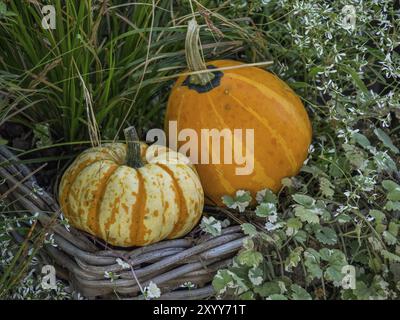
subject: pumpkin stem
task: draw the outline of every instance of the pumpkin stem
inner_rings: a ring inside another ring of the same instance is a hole
[[[207,70],[207,67],[204,59],[200,41],[200,28],[195,18],[189,21],[185,44],[185,51],[186,59],[189,71],[193,72]],[[213,72],[205,72],[207,73],[202,73],[190,75],[190,83],[203,86],[210,82],[210,81],[214,79],[215,75]]]
[[[140,140],[136,130],[134,126],[132,126],[125,129],[124,132],[127,148],[126,160],[125,162],[127,166],[134,168],[138,168],[143,167],[143,163],[141,157],[141,151]]]

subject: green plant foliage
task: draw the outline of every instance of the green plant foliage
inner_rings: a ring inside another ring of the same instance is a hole
[[[145,130],[161,124],[169,90],[176,75],[186,68],[183,48],[186,26],[193,8],[202,27],[201,36],[206,58],[233,58],[248,62],[273,60],[274,64],[268,69],[285,81],[301,98],[313,123],[313,140],[308,157],[299,175],[282,179],[283,189],[276,195],[269,190],[260,190],[254,200],[246,189],[223,197],[223,202],[232,213],[245,220],[241,227],[247,238],[230,266],[217,272],[213,284],[217,298],[287,300],[330,299],[398,299],[400,292],[400,172],[400,87],[400,16],[393,0],[345,0],[304,1],[300,0],[251,0],[158,1],[156,9],[146,1],[130,6],[123,0],[105,1],[67,1],[55,0],[57,27],[54,31],[40,28],[41,17],[35,1],[0,0],[0,114],[2,122],[13,121],[31,127],[38,147],[80,143],[89,139],[87,106],[92,106],[102,139],[113,139],[122,125],[133,123]],[[11,241],[10,229],[15,228],[29,229],[32,224],[29,217],[3,217],[0,223],[1,266],[0,271],[0,297],[22,298],[40,296],[48,298],[47,293],[37,290],[38,283],[34,272],[34,251],[25,252]],[[200,224],[204,232],[219,236],[224,225],[209,215]],[[346,27],[344,7],[350,5],[355,9],[355,28]],[[355,270],[355,287],[346,287],[344,270],[350,266]],[[61,282],[55,298],[70,297]],[[35,251],[45,240],[51,245],[51,237],[36,244]],[[22,256],[29,264],[19,265]],[[0,143],[9,143],[2,138]]]
[[[400,140],[400,91],[398,87],[400,65],[399,46],[400,18],[391,1],[363,1],[362,10],[357,1],[323,1],[317,2],[275,0],[248,6],[235,11],[252,12],[252,16],[262,27],[268,42],[266,50],[275,62],[273,70],[301,95],[312,120],[314,137],[309,156],[298,177],[285,178],[277,199],[264,190],[257,197],[257,206],[242,208],[247,213],[254,212],[256,219],[249,215],[242,228],[248,239],[230,267],[220,273],[230,272],[229,280],[225,284],[221,278],[215,292],[222,298],[282,299],[287,300],[306,299],[398,299],[400,292],[400,244],[399,240],[400,196],[399,150]],[[356,11],[356,24],[354,29],[345,29],[342,24],[344,16],[342,10],[345,5],[353,5]],[[347,266],[355,267],[355,287],[347,287],[345,281]],[[257,270],[245,259],[237,259],[242,255],[255,257],[257,252],[263,256],[262,262],[257,259]]]
[[[130,123],[134,124],[144,132],[153,127],[161,126],[169,89],[178,74],[186,69],[184,46],[187,22],[190,17],[191,9],[187,0],[172,2],[168,0],[135,2],[130,3],[122,0],[104,1],[79,0],[65,1],[6,1],[0,0],[0,91],[6,94],[7,102],[0,112],[1,123],[12,120],[30,126],[34,123],[47,123],[54,140],[64,142],[86,141],[90,138],[89,125],[89,115],[92,109],[102,139],[108,140],[121,137],[121,128]],[[201,33],[205,56],[222,58],[239,46],[256,48],[264,39],[254,32],[254,27],[242,22],[225,24],[222,16],[214,18],[215,29],[225,36],[221,40],[207,28],[206,22],[200,15],[198,19],[202,27]],[[54,5],[56,26],[55,30],[43,28],[41,8],[46,4]]]

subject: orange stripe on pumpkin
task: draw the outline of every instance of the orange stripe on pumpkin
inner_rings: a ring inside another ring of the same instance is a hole
[[[296,111],[296,107],[284,96],[271,89],[266,85],[235,73],[228,73],[229,77],[231,77],[235,79],[246,83],[254,87],[263,95],[270,99],[272,98],[278,101],[283,101],[283,103],[279,103],[288,114],[295,119],[294,124],[300,125],[302,133],[306,135],[310,135],[310,128],[309,124],[308,117],[303,116],[302,119],[303,121],[302,126],[298,120],[298,114]],[[286,87],[290,88],[289,86]]]
[[[179,104],[177,108],[176,120],[178,127],[180,123],[180,120],[182,112],[182,107],[184,104],[185,94],[184,94],[180,97],[180,101]],[[168,134],[170,133],[167,130]]]
[[[234,192],[236,191],[235,189],[228,180],[224,178],[223,172],[221,172],[217,166],[215,171],[218,175],[220,179],[222,184],[229,194]],[[232,127],[230,125],[226,124],[222,117],[218,114],[217,109],[213,101],[210,96],[207,96],[209,102],[218,120],[222,125],[220,129],[228,128]],[[275,184],[275,182],[272,178],[265,174],[264,170],[261,174],[262,174],[264,179],[266,180],[269,185]],[[254,159],[255,163],[254,164],[258,166],[260,168],[262,168],[262,165],[256,160],[258,159]],[[212,152],[208,149],[209,155],[211,158],[212,156]],[[231,94],[230,96],[236,100]]]
[[[104,224],[104,233],[103,235],[105,239],[107,239],[110,229],[111,226],[116,222],[117,214],[118,214],[120,210],[120,205],[126,213],[127,215],[129,210],[128,205],[127,207],[125,203],[120,203],[121,197],[116,197],[113,203],[110,216]],[[118,232],[120,236],[120,225]],[[124,189],[122,184],[121,187]],[[123,192],[122,190],[122,194],[124,193],[124,191]],[[107,180],[110,181],[110,179]]]
[[[83,170],[93,164],[103,159],[99,156],[84,161],[79,164],[79,158],[75,161],[78,162],[78,166],[75,168],[74,164],[69,168],[74,168],[71,172],[65,173],[63,177],[66,179],[64,184],[63,191],[60,196],[60,200],[61,208],[66,217],[70,220],[73,226],[78,226],[81,222],[79,214],[76,212],[72,212],[69,199],[71,188],[76,179],[81,172]]]
[[[107,186],[107,184],[110,178],[115,172],[118,168],[118,166],[114,164],[106,171],[100,182],[94,195],[93,203],[90,206],[87,219],[87,224],[89,229],[96,235],[100,235],[100,227],[99,222],[101,205]]]
[[[173,182],[173,185],[179,206],[179,212],[178,219],[173,229],[169,235],[168,238],[172,238],[182,231],[182,229],[186,222],[189,216],[187,207],[184,195],[182,190],[177,179],[176,178],[172,170],[167,166],[163,164],[158,163],[157,165],[165,171],[171,178]]]
[[[137,199],[132,209],[132,213],[131,230],[130,236],[132,244],[137,245],[142,245],[145,243],[144,238],[146,231],[146,227],[144,223],[145,210],[147,199],[147,195],[143,176],[137,168],[136,172],[139,184],[138,186]]]
[[[230,97],[235,100],[235,102],[248,112],[264,126],[277,141],[281,147],[283,153],[287,159],[293,171],[297,171],[297,166],[295,158],[292,151],[291,150],[288,146],[286,142],[279,133],[276,132],[269,124],[268,120],[264,118],[263,118],[256,112],[251,108],[242,103],[239,99],[230,94]]]

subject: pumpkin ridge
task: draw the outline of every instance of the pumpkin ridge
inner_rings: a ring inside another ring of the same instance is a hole
[[[105,148],[104,153],[108,155],[108,156],[112,158],[110,160],[115,162],[120,165],[122,164],[122,160],[116,151],[110,148]]]
[[[112,208],[110,217],[105,221],[104,226],[104,234],[101,235],[106,239],[108,238],[109,230],[112,225],[116,222],[117,214],[119,212],[120,206],[116,205],[120,203],[120,197],[117,197],[114,202]],[[112,176],[108,177],[107,184],[110,182],[111,178],[111,177]],[[125,203],[121,203],[121,206],[126,210],[125,206],[124,208]],[[120,169],[122,168],[120,167],[119,167],[113,172],[115,173]],[[102,233],[102,231],[100,228],[100,232]],[[99,218],[100,220],[100,215]],[[120,234],[120,229],[119,232]]]
[[[229,73],[229,76],[245,83],[252,86],[258,90],[261,94],[270,98],[273,96],[278,101],[283,100],[287,103],[281,103],[282,108],[292,117],[297,117],[296,112],[294,112],[295,105],[282,95],[272,90],[267,86],[251,80],[239,74],[235,73]],[[303,125],[301,125],[301,131],[306,134],[310,136],[310,131],[309,122],[306,116],[308,115],[302,115]],[[294,108],[290,107],[286,107],[286,104],[294,107]],[[269,96],[266,95],[265,91],[268,91]],[[297,124],[299,122],[293,122]],[[291,90],[293,89],[288,86]]]
[[[79,163],[79,158],[75,161],[78,162],[78,167],[72,170],[68,174],[64,174],[63,178],[65,177],[64,187],[60,195],[60,200],[61,208],[65,215],[65,216],[69,218],[73,224],[78,225],[80,224],[79,214],[75,214],[70,207],[70,203],[69,199],[71,188],[75,181],[79,175],[84,169],[97,162],[102,160],[100,156],[95,157],[97,158],[92,159],[88,159],[83,162]],[[73,163],[71,167],[73,167]]]
[[[216,173],[217,173],[219,177],[221,182],[228,192],[228,193],[232,193],[236,191],[232,185],[224,176],[221,170],[217,169],[216,168]],[[213,107],[213,109],[217,117],[217,118],[221,118],[218,113],[217,113],[214,105],[211,100],[209,100],[211,103]],[[199,114],[200,119],[199,120],[200,123],[202,123],[203,118],[203,114],[201,111]],[[207,144],[207,152],[209,157],[213,155],[210,155],[209,144]],[[199,175],[198,173],[195,169],[194,171],[198,177]],[[219,120],[224,124],[223,118]],[[184,96],[183,98],[182,96],[182,102],[183,100]],[[200,166],[202,165],[197,165]]]
[[[290,148],[289,149],[287,143],[284,138],[275,131],[269,124],[268,120],[259,116],[256,112],[242,103],[241,101],[232,95],[229,96],[244,109],[257,119],[271,134],[274,138],[276,138],[278,142],[281,147],[283,153],[289,162],[290,165],[293,171],[297,171],[296,161],[294,156]]]
[[[168,236],[168,238],[173,238],[176,234],[180,232],[185,222],[188,217],[189,216],[185,199],[183,192],[180,186],[178,181],[175,176],[172,170],[165,165],[160,163],[156,164],[161,168],[171,177],[176,196],[179,204],[179,209],[180,211],[178,216],[178,220],[175,224],[174,228]]]
[[[225,122],[221,116],[219,114],[216,109],[216,107],[211,98],[208,94],[207,97],[207,98],[219,122],[221,122],[222,126],[221,128],[229,128],[229,127]],[[212,129],[211,127],[210,129]]]
[[[166,218],[166,214],[168,206],[168,203],[165,198],[166,198],[165,194],[164,193],[164,189],[160,187],[160,194],[162,205],[163,211],[161,212],[162,226],[163,228],[160,228],[160,232],[157,239],[162,240],[162,229],[165,227]],[[159,184],[159,186],[163,186],[163,182],[161,178],[162,177],[157,177],[157,180]]]
[[[145,227],[144,222],[145,208],[147,200],[146,188],[145,186],[144,179],[138,168],[136,172],[138,179],[138,189],[136,199],[137,199],[132,209],[132,214],[131,229],[130,236],[132,244],[139,245],[144,242]],[[142,195],[142,197],[139,196]]]
[[[224,178],[223,174],[224,173],[217,169],[216,171],[222,181],[221,181],[228,192],[229,193],[234,193],[236,190],[228,180]],[[225,123],[223,119],[218,113],[215,105],[212,100],[210,96],[208,96],[208,98],[209,102],[212,107],[212,109],[216,115],[217,119],[223,124],[222,128],[228,128],[229,126]],[[268,184],[275,184],[272,178],[270,177],[263,170],[263,174],[265,178],[268,182]],[[260,163],[259,162],[255,159],[253,160],[255,160],[254,164]],[[236,101],[235,97],[234,97],[230,94],[229,96],[233,98]],[[260,165],[262,168],[261,163]]]
[[[233,193],[236,191],[234,187],[232,185],[224,176],[222,171],[217,167],[216,170],[216,172],[219,177],[222,184],[227,191],[229,193]],[[214,104],[210,98],[208,95],[208,97],[209,101],[212,106],[212,108],[217,117],[221,123],[227,127],[227,126],[224,121],[217,112]],[[209,145],[208,143],[207,146],[207,152],[209,157],[211,156],[212,158],[212,154],[210,154]],[[204,114],[200,113],[200,117],[204,116],[202,115]],[[200,122],[202,119],[201,117]]]
[[[178,126],[179,125],[182,112],[184,101],[185,96],[184,94],[180,101],[177,109],[177,116],[176,120]]]
[[[88,228],[93,231],[96,235],[100,235],[100,224],[99,220],[100,216],[100,211],[102,200],[104,197],[105,191],[107,187],[107,184],[110,178],[116,171],[119,167],[115,164],[109,168],[106,172],[97,189],[93,203],[88,213],[87,222],[88,220]]]

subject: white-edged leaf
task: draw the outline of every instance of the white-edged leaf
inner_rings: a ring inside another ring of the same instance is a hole
[[[391,139],[382,129],[378,128],[377,128],[373,130],[375,134],[382,143],[393,152],[396,154],[399,153],[399,149],[394,145]]]

